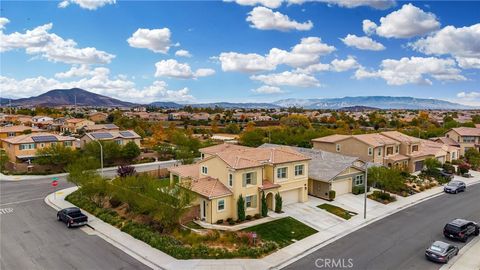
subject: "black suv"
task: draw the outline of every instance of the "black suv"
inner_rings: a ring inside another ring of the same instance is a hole
[[[468,239],[468,237],[472,235],[477,236],[480,234],[480,228],[478,224],[472,221],[470,221],[462,219],[456,219],[445,225],[443,232],[444,236],[448,238],[457,239],[465,243]]]

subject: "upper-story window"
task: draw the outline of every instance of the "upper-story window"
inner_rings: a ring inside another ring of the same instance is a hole
[[[229,173],[228,176],[228,185],[231,187],[233,187],[233,174]]]
[[[16,136],[15,132],[8,132],[7,135],[7,137],[12,137]]]
[[[398,155],[399,151],[400,146],[396,146],[395,153],[397,153]]]
[[[277,171],[277,178],[279,179],[283,179],[287,178],[287,167],[281,167],[283,168],[278,168]]]
[[[304,175],[304,166],[303,164],[301,165],[296,165],[295,168],[295,176],[300,176]]]
[[[245,187],[247,185],[256,185],[256,173],[254,172],[243,173],[243,186]]]
[[[462,138],[464,143],[475,143],[475,137],[471,136],[463,136]]]
[[[371,156],[373,155],[373,151],[372,147],[369,147],[368,150],[368,155]]]
[[[341,145],[340,144],[336,144],[336,151],[339,152],[341,151]]]
[[[202,166],[201,168],[202,174],[206,174],[204,175],[208,174],[208,168],[206,166]]]
[[[377,153],[378,156],[381,156],[382,154],[382,149],[383,148],[379,147]]]
[[[393,155],[393,147],[387,147],[386,151],[387,150],[386,156],[387,155]]]
[[[418,151],[418,147],[420,146],[416,145],[413,145],[412,148],[412,152],[414,152]]]
[[[65,141],[64,144],[65,147],[69,147],[72,146],[72,141]]]
[[[35,143],[30,143],[28,144],[20,144],[19,149],[22,150],[28,150],[35,149]]]
[[[205,158],[204,153],[201,153],[201,159],[204,159]]]

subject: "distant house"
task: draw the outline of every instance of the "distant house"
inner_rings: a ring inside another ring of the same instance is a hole
[[[108,114],[101,112],[94,112],[88,115],[88,119],[96,123],[98,123],[106,121],[108,117]]]
[[[452,139],[460,145],[460,155],[465,155],[465,153],[468,149],[472,148],[480,150],[480,128],[458,127],[460,128],[453,128],[446,132],[445,137]]]
[[[75,147],[74,143],[76,139],[74,137],[62,136],[56,134],[43,132],[27,134],[13,137],[5,138],[0,139],[1,140],[9,160],[13,162],[17,162],[30,161],[36,157],[36,150],[44,148],[49,147],[56,144],[61,144],[67,147],[74,149]]]
[[[52,117],[44,116],[35,116],[33,117],[32,118],[32,122],[35,123],[49,122],[53,122],[54,119]]]
[[[85,132],[89,132],[108,131],[119,131],[119,127],[114,124],[93,124],[95,125],[91,125],[83,127],[83,129]]]
[[[25,134],[26,133],[35,133],[42,132],[42,130],[38,128],[21,125],[14,125],[16,126],[12,126],[0,127],[0,139],[13,137]],[[0,147],[4,147],[1,141],[0,142]]]
[[[154,112],[150,113],[149,114],[149,120],[152,121],[168,121],[168,114],[161,113],[157,113]]]
[[[113,141],[120,145],[124,145],[131,141],[135,142],[140,148],[140,143],[141,137],[136,133],[132,130],[124,130],[122,131],[107,131],[89,132],[83,135],[80,139],[80,144],[82,148],[87,144],[92,141]]]
[[[95,124],[94,122],[87,119],[77,118],[70,118],[72,119],[67,119],[65,120],[63,125],[60,127],[60,131],[64,133],[67,132],[72,133],[72,134],[76,133],[81,129],[87,126],[93,125]]]

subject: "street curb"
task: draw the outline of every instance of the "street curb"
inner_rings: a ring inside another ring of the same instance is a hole
[[[111,238],[106,234],[102,233],[101,231],[97,230],[91,225],[87,223],[87,226],[91,228],[95,231],[95,235],[96,235],[132,257],[145,265],[153,269],[161,269],[163,270],[166,269],[138,253],[134,250]],[[62,209],[55,204],[55,203],[50,200],[50,196],[54,195],[52,193],[47,195],[44,200],[45,203],[56,210]],[[83,212],[87,213],[91,216],[95,217],[95,219],[89,221],[89,223],[95,220],[103,221],[97,218],[93,215],[85,210],[80,208]],[[114,227],[110,224],[103,222],[109,226]],[[64,189],[59,191],[64,191]],[[134,240],[141,241],[136,239]],[[128,236],[132,237],[131,235]],[[117,229],[119,228],[114,228]]]
[[[458,255],[446,264],[442,266],[439,270],[447,270],[453,268],[457,262],[458,261],[459,261],[461,257],[465,255],[475,244],[479,244],[480,242],[480,238],[477,237],[471,241],[460,250],[459,255],[461,256],[458,256]]]
[[[348,230],[340,234],[331,237],[313,246],[292,258],[283,261],[269,268],[270,269],[281,269],[320,249],[329,244],[344,237],[345,236],[375,222],[408,208],[443,194],[443,189],[436,193],[435,193],[411,203],[401,206],[371,220],[364,222],[360,224],[356,227]],[[471,183],[466,185],[469,186],[479,184],[480,180]]]

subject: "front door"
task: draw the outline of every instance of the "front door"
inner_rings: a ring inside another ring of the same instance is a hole
[[[205,219],[206,217],[206,201],[204,200],[202,200],[201,207],[201,219]]]

